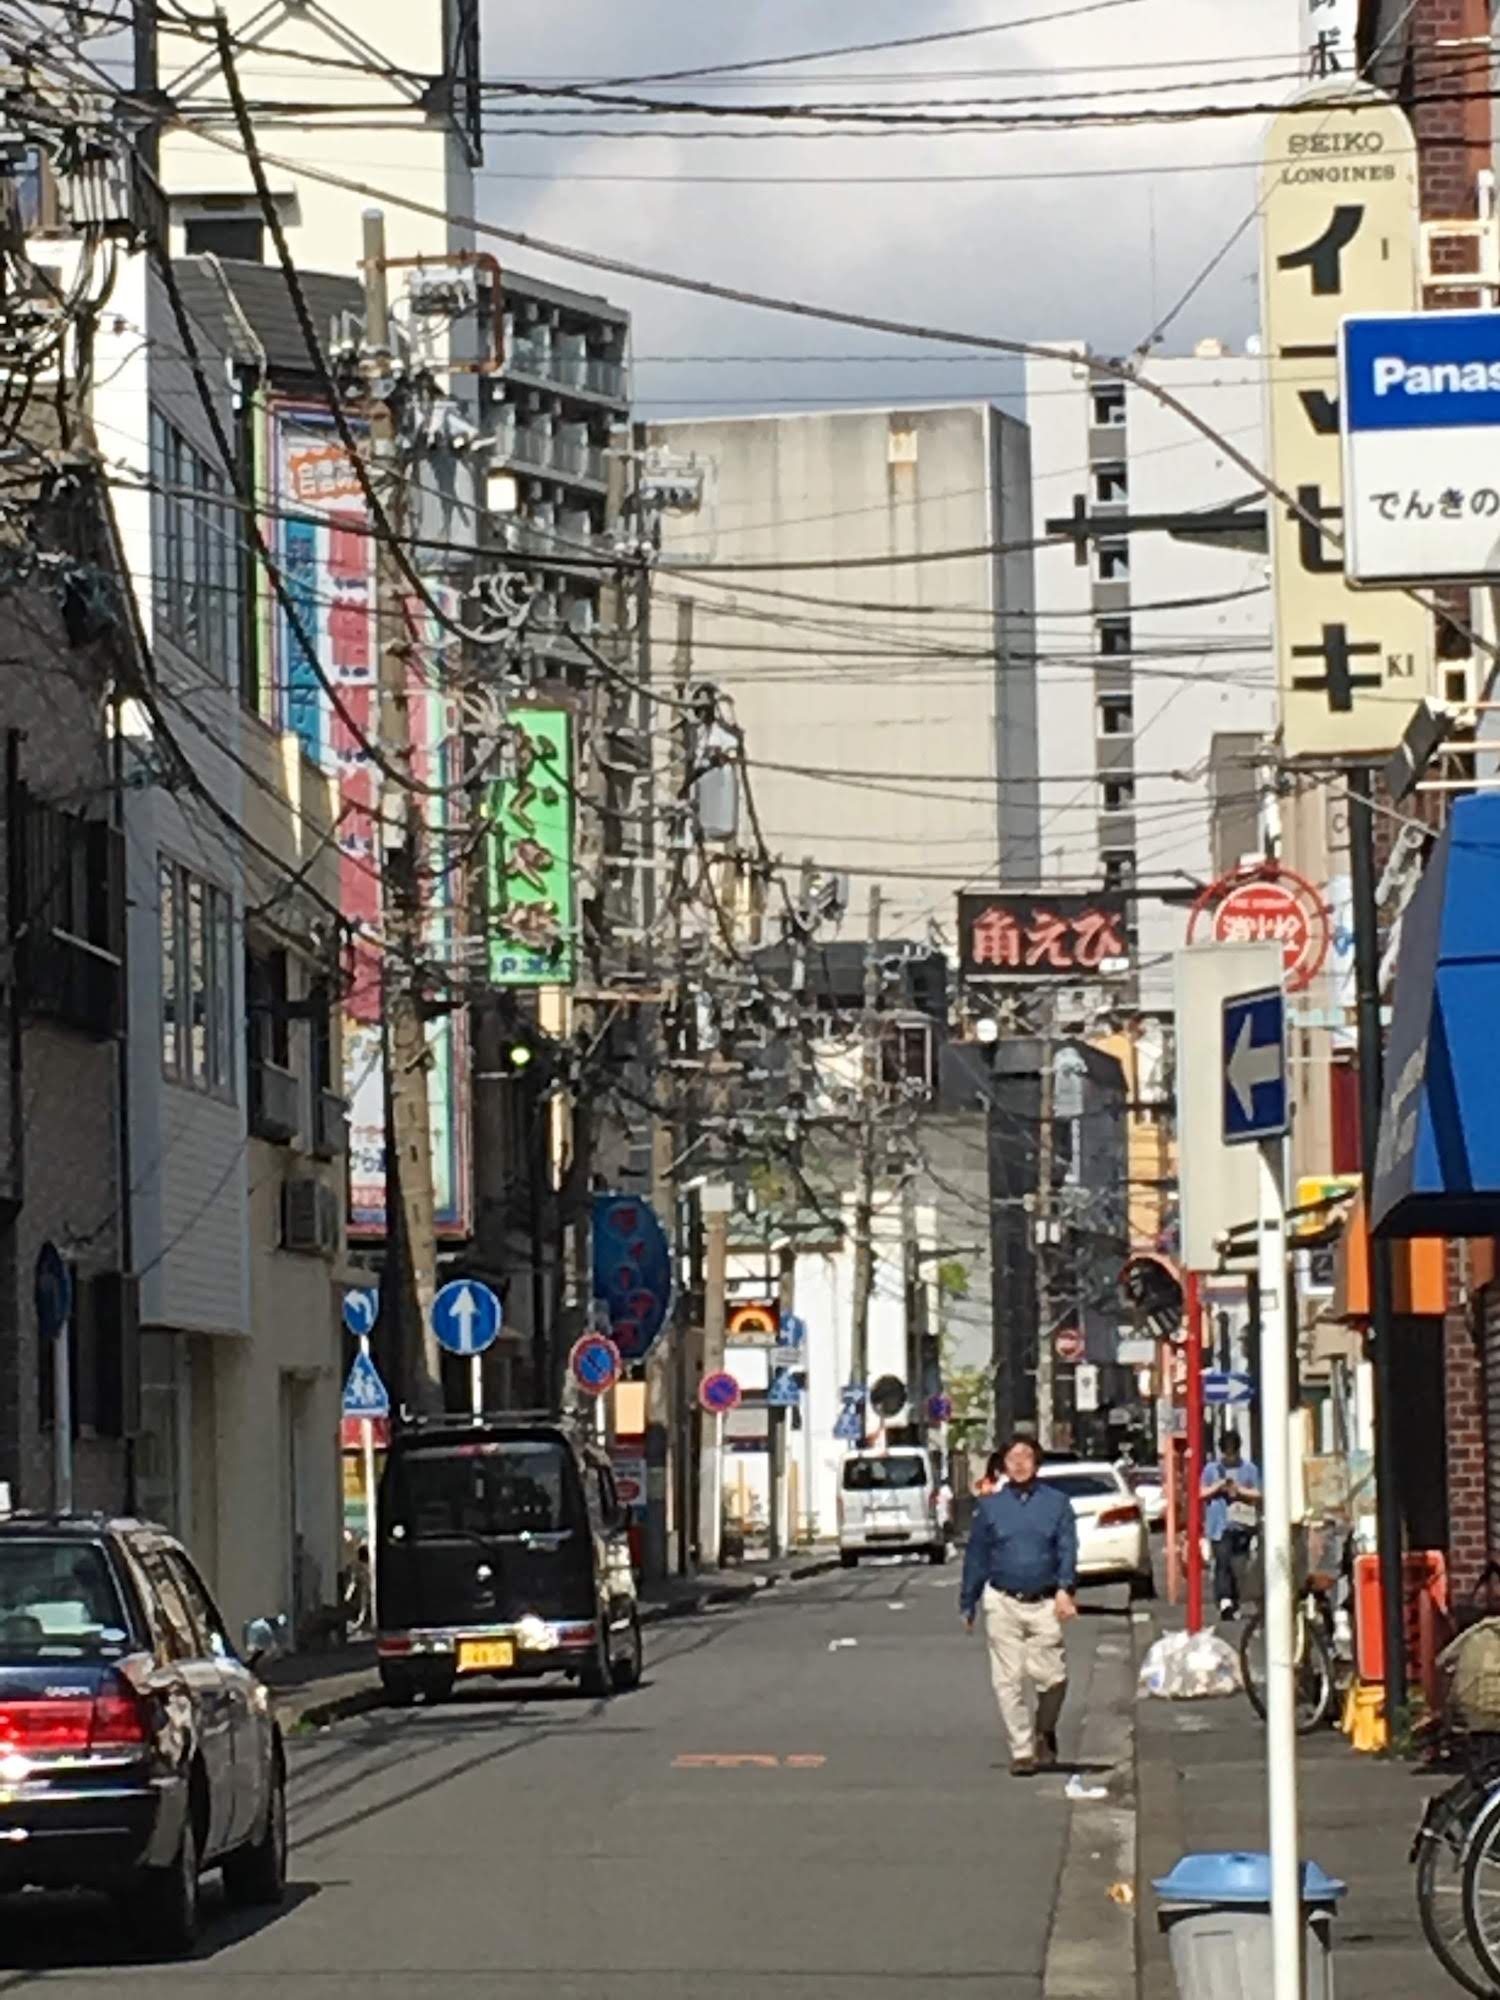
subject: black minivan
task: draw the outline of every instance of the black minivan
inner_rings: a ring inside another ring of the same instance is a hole
[[[423,1419],[393,1435],[380,1490],[376,1577],[379,1673],[392,1702],[441,1701],[461,1678],[569,1676],[594,1698],[636,1687],[643,1668],[641,1625],[623,1507],[607,1456],[560,1421],[505,1417]]]

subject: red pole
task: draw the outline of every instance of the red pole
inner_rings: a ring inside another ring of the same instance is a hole
[[[1202,1493],[1204,1446],[1200,1285],[1197,1272],[1187,1274],[1185,1297],[1187,1428],[1187,1630],[1197,1633],[1203,1626]]]

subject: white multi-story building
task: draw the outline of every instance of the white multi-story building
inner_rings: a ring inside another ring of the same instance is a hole
[[[883,889],[883,935],[952,943],[957,888],[1030,878],[1035,864],[1037,758],[1030,611],[1030,464],[1025,426],[990,405],[980,404],[659,422],[646,428],[646,482],[688,496],[666,510],[653,631],[656,673],[669,679],[678,644],[691,644],[691,676],[730,695],[748,747],[755,800],[768,845],[792,863],[807,855],[821,872],[851,875],[849,933],[862,934],[869,886]]]
[[[1148,393],[1093,370],[1083,343],[1050,343],[1077,350],[1077,362],[1032,360],[1026,372],[1027,419],[1032,439],[1033,514],[1039,538],[1053,522],[1119,513],[1122,533],[1048,542],[1036,551],[1041,880],[1059,886],[1132,885],[1179,894],[1213,878],[1216,861],[1253,850],[1258,826],[1253,741],[1275,726],[1268,559],[1249,533],[1223,532],[1212,542],[1127,526],[1143,515],[1263,511],[1264,498],[1221,448]],[[1152,358],[1144,369],[1254,463],[1263,463],[1265,364],[1259,355],[1230,356],[1218,342],[1205,342],[1190,356]],[[1170,952],[1186,938],[1183,908],[1146,892],[1134,908],[1140,1001],[1150,1010],[1170,1006]]]

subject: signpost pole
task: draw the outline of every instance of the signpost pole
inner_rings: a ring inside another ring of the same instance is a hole
[[[1166,1408],[1168,1421],[1166,1432],[1162,1436],[1160,1418],[1158,1425],[1165,1494],[1166,1518],[1165,1529],[1168,1603],[1175,1606],[1179,1597],[1179,1577],[1178,1570],[1180,1521],[1179,1498],[1179,1445],[1176,1428],[1175,1361],[1170,1340],[1159,1342],[1160,1397]]]
[[[361,1430],[364,1494],[365,1536],[367,1556],[369,1621],[372,1631],[378,1631],[377,1564],[377,1534],[378,1530],[374,1420],[368,1416],[361,1419]],[[368,1335],[361,1335],[360,1352],[368,1360],[370,1356],[370,1343]]]
[[[1294,1640],[1295,1587],[1292,1539],[1290,1441],[1290,1371],[1286,1313],[1286,1265],[1283,1161],[1286,1140],[1279,1135],[1258,1145],[1260,1181],[1258,1259],[1262,1336],[1263,1567],[1265,1592],[1268,1820],[1270,1845],[1274,2000],[1300,2000],[1302,1927],[1298,1844]]]
[[[74,1491],[73,1472],[72,1397],[70,1335],[70,1310],[60,1321],[53,1334],[54,1505],[59,1513],[72,1512]]]
[[[1204,1622],[1202,1541],[1203,1523],[1202,1489],[1204,1461],[1204,1401],[1202,1373],[1200,1274],[1191,1271],[1186,1276],[1184,1326],[1186,1349],[1187,1440],[1186,1511],[1187,1628],[1192,1634],[1201,1630]]]
[[[716,1524],[722,1523],[724,1471],[724,1442],[725,1414],[720,1409],[714,1415],[713,1482],[713,1517]],[[720,1538],[716,1528],[714,1539],[715,1568],[717,1567],[721,1551]]]

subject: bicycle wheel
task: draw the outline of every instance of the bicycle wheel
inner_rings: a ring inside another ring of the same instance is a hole
[[[1299,1604],[1294,1632],[1294,1675],[1296,1726],[1298,1734],[1310,1734],[1325,1724],[1333,1713],[1336,1690],[1334,1667],[1327,1640],[1318,1622]],[[1243,1627],[1239,1651],[1245,1690],[1255,1711],[1264,1720],[1266,1715],[1265,1688],[1266,1683],[1264,1615],[1260,1610]]]
[[[1485,1989],[1488,1995],[1500,1988],[1500,1789],[1490,1788],[1471,1825],[1463,1856],[1462,1903],[1468,1940],[1477,1960],[1481,1980],[1489,1982]]]
[[[1429,1801],[1412,1849],[1416,1865],[1415,1884],[1420,1924],[1429,1946],[1448,1975],[1478,2000],[1495,2000],[1500,1989],[1487,1980],[1469,1935],[1464,1892],[1464,1873],[1470,1835],[1491,1793],[1488,1785],[1478,1777],[1468,1776]]]

